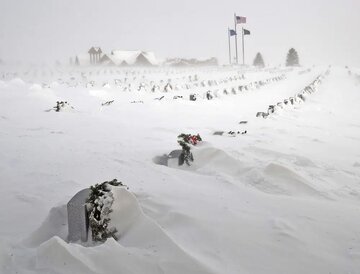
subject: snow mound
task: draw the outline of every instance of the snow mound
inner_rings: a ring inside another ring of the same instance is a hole
[[[19,87],[20,86],[25,86],[26,84],[22,79],[18,78],[15,78],[9,81],[9,82],[11,85]]]
[[[73,107],[69,104],[65,104],[60,110],[60,112],[76,112],[74,108],[75,107]]]
[[[141,255],[137,254],[137,250],[129,250],[112,239],[110,239],[102,245],[90,248],[83,247],[83,246],[74,244],[70,245],[58,237],[54,237],[39,248],[37,254],[37,263],[39,268],[51,269],[57,273],[73,273],[96,274],[100,273],[115,274],[129,274],[148,273],[150,274],[163,273],[160,266]]]
[[[50,89],[44,89],[38,84],[33,84],[29,89],[30,91],[29,96],[33,97],[35,99],[40,100],[45,100],[43,101],[50,102],[57,101],[59,98],[56,96],[54,91]]]
[[[324,197],[322,193],[314,188],[308,180],[289,168],[281,164],[275,163],[270,163],[263,166],[250,166],[246,165],[241,161],[233,157],[221,149],[206,146],[206,147],[193,148],[194,162],[193,161],[190,166],[185,165],[179,166],[176,158],[170,159],[168,161],[168,167],[194,171],[209,175],[217,175],[224,176],[227,178],[232,178],[233,182],[254,187],[256,189],[269,194],[296,196],[305,196]],[[300,164],[310,164],[306,162]]]
[[[108,91],[104,90],[89,90],[89,94],[94,97],[98,98],[102,100],[106,100],[107,101],[112,99],[112,98]]]
[[[28,246],[35,247],[41,244],[55,236],[57,236],[64,240],[66,240],[68,232],[67,215],[67,209],[66,205],[60,205],[62,206],[55,207],[51,209],[47,217],[38,229],[31,234],[24,242]]]
[[[135,196],[122,187],[112,187],[114,198],[111,215],[111,226],[117,227],[118,242],[111,238],[101,245],[88,247],[77,244],[67,243],[64,239],[64,231],[61,227],[66,220],[62,207],[52,209],[47,219],[39,229],[32,236],[31,243],[40,243],[44,238],[55,235],[43,243],[37,248],[37,269],[44,269],[58,273],[84,273],[88,274],[97,273],[132,274],[145,273],[149,274],[172,273],[176,274],[191,273],[197,274],[206,273],[213,273],[189,255],[170,238],[158,224],[144,214]]]
[[[251,168],[239,160],[233,157],[221,149],[212,147],[205,143],[204,143],[198,147],[192,147],[192,151],[194,158],[194,163],[193,161],[189,167],[185,164],[181,166],[178,165],[178,160],[174,158],[168,160],[168,167],[187,170],[194,171],[204,174],[211,175],[223,175],[230,176],[235,178],[239,178],[251,169]]]
[[[57,88],[61,85],[56,81],[53,81],[50,85],[49,84],[50,88]]]
[[[322,196],[321,193],[311,186],[311,183],[301,176],[295,172],[288,168],[282,165],[274,163],[269,163],[271,164],[267,165],[263,172],[264,180],[262,185],[256,185],[260,188],[266,192],[277,194],[284,194],[294,196]]]
[[[238,176],[250,169],[240,161],[231,156],[223,150],[217,148],[211,147],[206,147],[204,148],[194,150],[193,153],[195,160],[194,164],[194,168],[200,171],[210,171],[212,170],[234,176]]]
[[[29,90],[34,91],[41,91],[42,90],[42,86],[39,84],[35,84],[37,83],[33,84],[32,84],[29,89]]]
[[[3,89],[7,87],[6,83],[5,82],[0,80],[0,89]]]

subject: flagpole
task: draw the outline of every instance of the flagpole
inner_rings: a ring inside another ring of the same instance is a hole
[[[231,50],[230,35],[230,30],[228,27],[228,36],[229,50],[229,63],[231,66]]]
[[[245,65],[245,56],[244,41],[244,28],[242,28],[242,46],[243,60],[243,65]]]
[[[238,64],[238,53],[237,38],[237,26],[236,13],[234,13],[234,17],[235,29],[235,34],[236,32],[235,37],[235,42],[236,58],[236,64]]]

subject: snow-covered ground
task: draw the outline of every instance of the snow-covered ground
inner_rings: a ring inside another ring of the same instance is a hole
[[[289,69],[243,70],[232,68],[152,69],[125,70],[92,68],[82,69],[19,69],[0,67],[0,221],[0,273],[66,273],[187,274],[213,273],[222,274],[255,273],[262,274],[297,273],[301,274],[360,273],[360,77],[344,68],[331,68],[328,76],[326,67]],[[78,190],[115,178],[129,186],[129,192],[119,189],[115,195],[119,203],[113,213],[113,220],[120,228],[121,236],[118,242],[112,239],[101,245],[88,247],[66,242],[67,232],[66,204]],[[181,133],[200,134],[204,141],[194,149],[195,162],[190,166],[160,165],[160,157],[179,147],[176,137]],[[316,92],[306,95],[306,101],[286,106],[265,119],[256,117],[256,112],[266,112],[269,105],[274,105],[300,92],[320,75],[324,76]],[[63,112],[47,111],[56,105],[56,101],[67,101],[72,107]],[[212,135],[215,131],[248,131],[235,137]],[[189,94],[198,94],[198,101],[189,101]],[[206,100],[206,91],[211,91],[214,100]],[[106,107],[101,104],[111,100],[115,101]],[[238,89],[247,85],[248,90]]]

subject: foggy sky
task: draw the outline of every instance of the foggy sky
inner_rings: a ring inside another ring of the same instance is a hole
[[[104,52],[114,49],[130,50],[134,49],[154,51],[156,55],[162,58],[171,57],[217,57],[223,64],[228,61],[227,27],[233,27],[233,13],[247,17],[248,21],[245,27],[251,31],[251,35],[246,37],[245,43],[247,63],[252,63],[256,53],[261,51],[267,64],[274,65],[284,64],[286,53],[290,47],[294,47],[299,53],[301,65],[326,64],[360,66],[360,0],[304,0],[300,1],[284,0],[224,0],[220,1],[200,0],[67,0],[0,0],[0,59],[53,63],[56,59],[66,63],[70,56],[86,52],[90,46],[101,46]],[[239,39],[239,52],[241,52],[241,39]]]

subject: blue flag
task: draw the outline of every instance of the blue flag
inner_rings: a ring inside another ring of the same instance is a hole
[[[229,35],[232,36],[233,36],[237,35],[236,31],[231,29],[229,31]]]
[[[243,31],[244,33],[242,34],[246,35],[250,35],[250,31],[246,29],[243,29]]]

